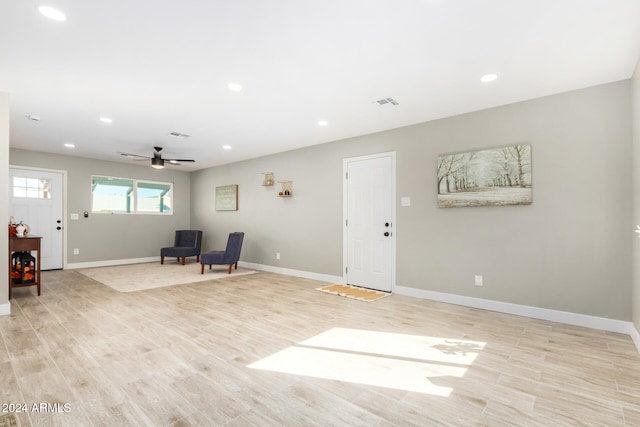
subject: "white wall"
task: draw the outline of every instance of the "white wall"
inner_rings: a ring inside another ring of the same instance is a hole
[[[10,110],[9,95],[0,91],[0,218],[4,218],[4,224],[7,225],[9,217],[8,204],[8,189],[9,185],[8,181],[9,137],[9,122]],[[0,314],[9,314],[8,291],[8,263],[3,260],[0,264]],[[0,259],[4,260],[8,259],[8,232],[6,228],[5,231],[0,233]]]

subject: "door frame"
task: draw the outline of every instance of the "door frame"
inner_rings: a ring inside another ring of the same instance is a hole
[[[53,173],[58,173],[62,175],[62,206],[63,226],[62,233],[63,231],[62,248],[62,268],[63,270],[67,268],[67,196],[67,171],[63,170],[44,168],[33,167],[21,165],[13,165],[9,164],[9,169],[16,169],[32,171],[38,172],[37,171]],[[11,182],[9,182],[9,197],[11,197]]]
[[[390,151],[375,154],[346,158],[343,159],[343,172],[342,176],[343,186],[343,217],[342,221],[343,233],[343,265],[342,269],[343,277],[343,283],[347,285],[348,281],[347,265],[348,263],[348,229],[347,225],[348,209],[348,196],[347,173],[349,163],[369,160],[386,157],[391,157],[391,181],[390,185],[391,189],[391,221],[393,225],[392,229],[395,234],[391,240],[391,292],[394,291],[396,284],[396,240],[398,228],[396,213],[396,151]]]

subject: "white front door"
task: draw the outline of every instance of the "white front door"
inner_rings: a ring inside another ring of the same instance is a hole
[[[13,217],[16,222],[22,222],[28,225],[28,234],[42,237],[41,244],[41,270],[61,269],[63,265],[63,179],[63,173],[15,168],[10,168],[9,193],[9,215]]]
[[[395,211],[394,205],[395,193],[395,153],[385,153],[378,155],[353,158],[344,160],[345,179],[344,222],[345,283],[383,291],[391,291],[395,278],[395,238],[394,233]]]

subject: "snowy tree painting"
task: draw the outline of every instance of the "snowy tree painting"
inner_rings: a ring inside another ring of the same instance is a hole
[[[438,156],[437,173],[438,207],[493,206],[528,204],[532,204],[531,153],[531,146],[527,144],[457,154]]]

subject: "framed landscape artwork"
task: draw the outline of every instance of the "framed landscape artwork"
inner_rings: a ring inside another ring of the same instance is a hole
[[[530,143],[457,154],[442,155],[437,158],[437,188],[438,206],[443,208],[475,206],[495,206],[532,204],[531,147]]]
[[[236,211],[238,203],[238,185],[229,185],[225,186],[216,187],[215,198],[215,211]]]

